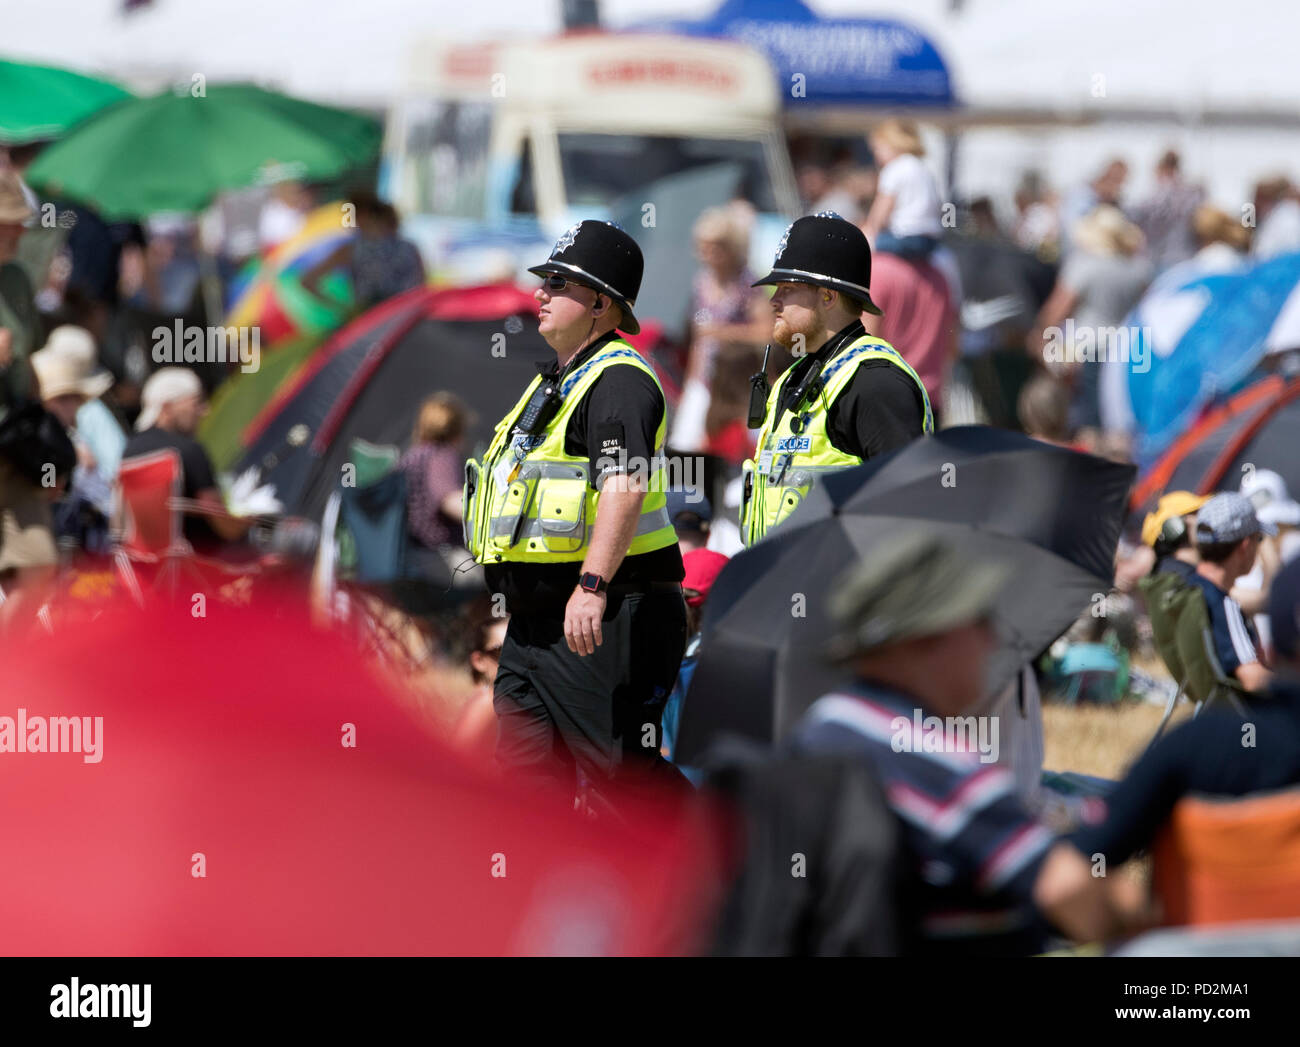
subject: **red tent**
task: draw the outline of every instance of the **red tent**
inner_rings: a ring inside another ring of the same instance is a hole
[[[690,950],[705,920],[711,848],[698,823],[663,805],[634,807],[626,825],[590,822],[464,764],[423,728],[395,687],[374,677],[341,637],[309,629],[296,603],[237,609],[209,600],[207,617],[193,617],[190,602],[138,611],[114,607],[92,626],[0,651],[5,684],[0,705],[0,833],[8,843],[0,875],[0,928],[9,955],[478,954],[654,954]]]

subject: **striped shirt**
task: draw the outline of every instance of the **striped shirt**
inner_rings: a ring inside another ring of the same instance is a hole
[[[1214,649],[1225,676],[1232,677],[1242,665],[1259,662],[1259,639],[1254,627],[1246,618],[1236,600],[1197,572],[1188,577],[1189,582],[1199,588],[1204,595],[1208,612]]]
[[[901,824],[906,864],[910,871],[903,898],[908,952],[936,953],[1021,954],[1042,950],[1048,928],[1032,904],[1033,883],[1055,835],[1026,811],[1015,794],[1013,775],[995,764],[982,762],[978,752],[962,749],[961,738],[925,721],[914,699],[859,680],[845,690],[816,701],[793,731],[789,745],[797,751],[855,753],[870,761]]]

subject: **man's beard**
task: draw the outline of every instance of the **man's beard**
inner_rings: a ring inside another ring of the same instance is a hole
[[[812,352],[816,347],[814,341],[821,329],[818,316],[814,313],[809,313],[808,318],[802,328],[795,328],[787,315],[783,313],[774,318],[773,340],[786,349],[793,351],[797,345],[797,339],[802,335],[802,349],[806,352]]]

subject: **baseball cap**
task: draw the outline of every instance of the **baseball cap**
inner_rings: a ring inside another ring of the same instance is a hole
[[[1274,578],[1268,595],[1268,610],[1273,647],[1277,654],[1291,661],[1300,660],[1300,557],[1285,565]]]
[[[193,371],[178,367],[164,367],[155,372],[145,383],[141,392],[141,412],[135,423],[136,431],[143,431],[153,426],[165,404],[193,396],[201,396],[203,392],[201,382]]]
[[[889,538],[870,552],[832,597],[830,609],[836,632],[826,650],[831,658],[842,659],[891,643],[915,637],[933,635],[976,622],[993,611],[1013,572],[1012,565],[959,551],[950,542],[924,530],[915,530]]]
[[[729,561],[728,557],[716,551],[707,549],[696,549],[685,553],[682,558],[685,574],[682,584],[683,588],[697,591],[699,596],[689,596],[686,601],[692,607],[701,605],[707,598],[716,579]]]
[[[1217,544],[1235,542],[1256,534],[1277,534],[1276,525],[1263,523],[1258,519],[1252,502],[1241,493],[1228,491],[1219,493],[1210,498],[1198,511],[1196,525],[1196,540],[1198,544]]]
[[[675,525],[678,516],[683,513],[693,514],[703,521],[711,521],[712,509],[709,499],[701,491],[680,487],[673,487],[666,491],[666,508],[670,521]]]

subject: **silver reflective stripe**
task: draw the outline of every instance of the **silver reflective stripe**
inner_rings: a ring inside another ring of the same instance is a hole
[[[666,506],[640,515],[634,535],[642,536],[671,525]],[[509,536],[513,532],[516,516],[503,517],[499,516],[493,518],[490,525],[490,535],[494,538]],[[531,518],[520,530],[521,538],[543,537],[545,533],[540,518]],[[552,529],[550,537],[564,537]],[[587,526],[585,534],[590,535],[593,527]]]
[[[671,526],[671,522],[666,506],[640,515],[635,533],[638,537],[653,532],[661,528]]]
[[[851,466],[807,466],[801,465],[797,471],[801,473],[810,474],[814,480],[821,475],[840,471]],[[782,481],[779,474],[774,470],[767,474],[767,482],[765,486],[770,487],[801,486],[788,484]]]

